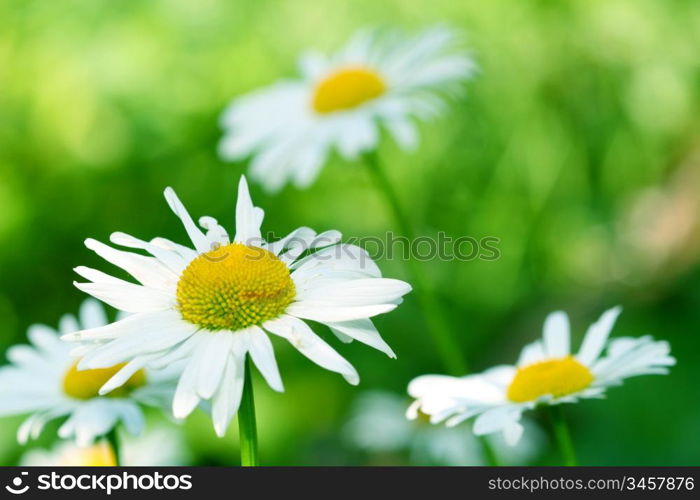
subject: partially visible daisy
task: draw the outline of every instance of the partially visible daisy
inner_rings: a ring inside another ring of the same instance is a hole
[[[32,325],[27,334],[32,345],[19,345],[11,347],[6,354],[11,365],[0,368],[0,416],[31,413],[18,430],[18,441],[23,444],[30,438],[37,438],[46,424],[52,420],[68,417],[58,430],[59,437],[66,439],[74,438],[80,446],[88,446],[97,438],[108,433],[121,422],[130,434],[139,434],[143,426],[143,415],[140,404],[159,406],[173,397],[174,385],[171,372],[133,370],[118,389],[107,395],[98,394],[100,387],[112,384],[115,374],[124,372],[125,364],[106,364],[99,369],[78,370],[78,359],[70,354],[75,346],[61,340],[59,335],[74,332],[84,328],[96,328],[107,324],[106,313],[97,301],[88,298],[82,305],[80,311],[80,323],[73,315],[65,315],[60,322],[60,333],[45,325]]]
[[[413,149],[418,141],[416,120],[426,120],[440,113],[445,108],[445,98],[460,92],[464,83],[475,71],[475,63],[459,46],[458,35],[445,27],[435,27],[411,37],[396,32],[362,31],[355,35],[346,46],[328,57],[315,52],[305,53],[300,60],[300,78],[292,80],[284,80],[233,101],[223,114],[221,121],[225,134],[219,145],[219,153],[225,160],[237,161],[252,156],[249,175],[271,192],[278,191],[289,181],[300,187],[308,187],[314,180],[334,149],[345,159],[354,160],[361,154],[377,149],[381,129],[386,129],[403,149]]]
[[[389,392],[381,391],[370,391],[360,395],[353,405],[350,417],[343,430],[345,438],[351,446],[374,456],[408,452],[411,465],[443,465],[450,466],[483,465],[487,462],[483,454],[483,446],[468,429],[463,427],[453,428],[430,425],[426,419],[420,418],[410,421],[405,418],[405,398]],[[543,433],[530,421],[525,423],[529,429],[527,439],[521,440],[516,447],[507,447],[500,436],[492,436],[489,440],[497,455],[500,463],[521,465],[532,460],[540,448]]]
[[[75,283],[77,287],[119,309],[134,313],[125,320],[65,336],[68,340],[88,341],[79,367],[94,369],[126,363],[110,382],[99,390],[102,395],[118,389],[138,370],[146,366],[160,368],[180,359],[184,364],[172,405],[175,418],[187,417],[202,400],[211,400],[211,413],[216,434],[223,436],[229,423],[239,408],[245,379],[244,363],[248,354],[273,390],[282,391],[283,385],[268,332],[286,340],[302,354],[323,368],[339,373],[350,383],[357,384],[360,378],[352,365],[312,331],[304,320],[312,320],[327,325],[343,342],[357,340],[394,357],[394,353],[381,337],[369,318],[395,309],[410,288],[406,282],[381,277],[380,271],[365,251],[356,246],[339,244],[341,236],[336,230],[318,234],[308,228],[298,228],[280,241],[269,243],[261,239],[262,210],[252,204],[245,178],[241,178],[236,209],[236,231],[233,239],[212,217],[202,217],[199,221],[205,232],[198,228],[172,189],[164,192],[169,206],[181,220],[194,246],[189,248],[158,237],[148,242],[120,233],[113,233],[111,242],[130,248],[146,250],[151,256],[119,250],[90,239],[85,244],[108,261],[124,269],[142,284],[131,283],[83,266],[75,270],[89,282]]]
[[[189,459],[180,433],[173,429],[164,427],[158,427],[152,430],[145,432],[140,437],[126,436],[121,443],[121,466],[147,466],[154,467],[187,465]],[[103,440],[82,448],[69,441],[60,442],[50,449],[32,449],[25,453],[20,460],[21,466],[117,466],[115,453],[109,443]]]
[[[420,412],[428,414],[432,423],[446,422],[447,426],[453,426],[475,416],[474,433],[480,435],[502,432],[507,442],[515,445],[524,431],[520,421],[524,411],[532,409],[538,404],[555,405],[562,403],[572,403],[584,398],[601,398],[609,387],[621,384],[626,377],[649,374],[666,374],[676,360],[670,355],[670,344],[665,341],[656,341],[648,336],[637,338],[623,337],[608,341],[609,334],[621,310],[618,306],[607,311],[588,330],[577,354],[571,354],[568,316],[563,312],[556,312],[549,315],[545,321],[543,338],[523,348],[516,366],[500,365],[479,374],[459,378],[439,375],[419,376],[409,384],[408,393],[416,400],[409,408],[407,416],[416,419]]]
[[[39,449],[34,449],[30,450],[23,455],[20,462],[20,466],[54,467],[58,466],[65,467],[110,467],[117,466],[117,460],[113,449],[108,442],[103,440],[90,445],[81,447],[72,442],[67,441],[61,442],[49,450]],[[121,465],[129,465],[125,463]]]

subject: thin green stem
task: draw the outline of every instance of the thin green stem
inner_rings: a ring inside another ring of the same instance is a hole
[[[245,364],[244,383],[241,404],[238,412],[241,464],[243,466],[259,466],[257,432],[254,399],[250,365],[250,358],[246,356]]]
[[[554,405],[549,407],[554,434],[561,452],[564,463],[567,466],[577,466],[577,461],[573,443],[567,422],[566,421],[562,405]]]
[[[112,449],[115,459],[115,465],[120,467],[121,463],[121,459],[120,454],[121,450],[117,426],[114,426],[110,432],[105,435],[106,440]]]
[[[461,376],[467,372],[467,365],[453,331],[447,323],[441,306],[430,287],[422,266],[410,257],[406,262],[407,267],[416,297],[420,304],[428,327],[434,339],[437,350],[446,368],[451,374]],[[378,189],[384,197],[386,202],[391,210],[400,230],[404,236],[411,240],[415,239],[415,232],[391,183],[385,173],[376,154],[370,152],[364,156],[365,161]]]
[[[485,460],[487,465],[492,466],[499,466],[500,464],[497,454],[487,436],[478,436],[481,445]]]

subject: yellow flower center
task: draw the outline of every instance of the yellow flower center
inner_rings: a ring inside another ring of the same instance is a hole
[[[111,466],[117,466],[116,457],[114,451],[110,445],[104,441],[86,448],[77,448],[71,451],[60,458],[58,466],[75,466],[88,467]]]
[[[334,72],[318,83],[313,96],[312,105],[315,111],[322,114],[354,108],[385,93],[386,87],[384,80],[374,71],[360,67],[349,67]]]
[[[522,402],[533,401],[542,396],[550,395],[556,398],[565,396],[579,391],[585,388],[595,379],[588,368],[580,363],[574,357],[570,356],[540,362],[525,366],[518,369],[513,380],[507,390],[507,398],[514,402]]]
[[[90,399],[99,396],[99,389],[114,375],[125,366],[125,362],[109,368],[80,370],[77,369],[78,360],[69,367],[64,375],[63,380],[63,390],[66,395],[78,399]],[[130,377],[124,384],[105,395],[107,397],[126,397],[135,389],[146,384],[146,376],[144,370],[139,370]]]
[[[189,322],[211,331],[228,330],[236,331],[254,325],[259,325],[282,314],[295,298],[296,291],[287,266],[273,254],[264,249],[233,243],[213,250],[194,259],[184,271],[177,285],[177,304],[183,319]]]

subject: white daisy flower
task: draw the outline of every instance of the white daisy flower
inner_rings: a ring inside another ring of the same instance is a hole
[[[159,427],[143,433],[139,438],[127,435],[121,440],[120,453],[122,466],[147,466],[154,467],[187,465],[190,459],[180,432],[168,427]],[[86,447],[81,447],[67,441],[61,442],[50,449],[31,449],[20,458],[20,466],[117,466],[117,461],[113,449],[108,442],[103,440]]]
[[[65,336],[68,340],[90,341],[80,363],[81,367],[94,369],[121,363],[128,363],[100,392],[106,394],[120,386],[137,370],[146,366],[163,367],[181,359],[185,365],[172,404],[174,417],[182,419],[189,415],[201,400],[210,400],[213,423],[218,435],[223,436],[240,403],[244,379],[244,363],[247,353],[273,390],[284,391],[268,332],[287,340],[302,354],[323,368],[339,373],[350,383],[357,384],[360,378],[353,366],[311,330],[304,320],[312,320],[325,324],[343,341],[357,340],[394,357],[394,353],[381,337],[369,318],[393,310],[411,288],[403,281],[382,278],[379,270],[367,253],[359,247],[339,244],[341,236],[336,230],[318,234],[303,226],[279,241],[268,243],[261,238],[262,210],[252,204],[245,178],[241,178],[236,209],[236,233],[232,240],[214,218],[204,216],[199,221],[205,232],[198,228],[172,189],[166,189],[165,196],[172,210],[181,219],[195,249],[160,238],[147,242],[122,233],[112,234],[111,241],[116,244],[147,251],[151,257],[115,249],[91,239],[85,244],[107,260],[125,270],[142,284],[134,284],[85,267],[75,269],[88,283],[75,283],[78,288],[111,305],[134,314],[121,321]]]
[[[577,354],[571,354],[568,316],[563,312],[554,312],[547,317],[544,327],[543,338],[523,348],[516,366],[504,365],[495,367],[480,374],[463,377],[429,375],[417,377],[409,384],[408,393],[417,400],[408,408],[407,418],[416,418],[419,411],[429,415],[432,423],[446,422],[447,426],[453,426],[475,416],[474,431],[478,436],[502,431],[507,443],[516,444],[524,431],[520,422],[522,413],[540,404],[552,405],[575,402],[583,398],[601,398],[609,386],[620,385],[625,378],[639,375],[668,373],[668,367],[675,364],[675,360],[670,354],[670,344],[665,341],[655,341],[649,336],[638,338],[623,337],[608,341],[608,336],[622,308],[617,307],[607,311],[588,330]]]
[[[344,436],[349,445],[372,455],[392,454],[407,452],[412,465],[441,465],[452,466],[483,465],[487,462],[483,452],[483,446],[475,437],[473,433],[463,427],[451,428],[430,425],[427,418],[420,418],[410,421],[405,418],[406,398],[389,392],[381,391],[371,391],[363,394],[353,404],[350,417],[343,429]],[[505,445],[500,435],[489,437],[489,443],[497,454],[500,464],[522,464],[531,461],[541,447],[542,431],[533,423],[527,420],[528,435],[513,447]]]
[[[327,56],[314,52],[303,55],[300,61],[300,79],[284,80],[233,101],[223,114],[221,121],[225,134],[219,145],[220,155],[227,160],[236,161],[253,156],[249,175],[271,192],[277,191],[290,181],[299,187],[307,187],[313,182],[332,151],[336,150],[345,159],[354,160],[362,153],[376,149],[380,139],[380,127],[385,128],[403,149],[413,149],[419,141],[415,121],[428,119],[440,113],[445,106],[445,97],[457,94],[462,88],[462,83],[474,73],[475,65],[472,59],[458,48],[458,37],[449,29],[438,27],[410,37],[393,32],[362,31],[337,53]]]
[[[0,368],[0,416],[32,413],[18,429],[18,440],[22,445],[32,438],[37,438],[46,424],[51,420],[68,417],[58,430],[59,437],[66,439],[74,438],[80,446],[90,445],[95,439],[106,434],[121,422],[129,433],[140,434],[144,420],[140,404],[155,406],[168,405],[173,394],[174,382],[170,371],[154,371],[134,370],[123,380],[119,389],[107,395],[98,394],[99,388],[106,384],[111,384],[115,374],[124,372],[125,364],[106,364],[95,370],[78,370],[78,359],[71,354],[72,345],[61,340],[59,335],[77,331],[83,328],[97,328],[107,324],[106,313],[97,301],[89,299],[82,304],[80,311],[80,323],[73,315],[66,315],[60,320],[59,333],[46,325],[32,325],[27,334],[32,345],[19,345],[11,347],[6,354],[11,365]]]

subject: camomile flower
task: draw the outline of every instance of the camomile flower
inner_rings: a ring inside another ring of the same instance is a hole
[[[532,409],[538,404],[551,405],[576,402],[585,398],[601,398],[609,387],[621,384],[624,379],[639,375],[668,373],[668,367],[675,364],[675,360],[670,354],[670,345],[665,341],[656,341],[648,336],[637,338],[623,337],[608,341],[608,336],[622,308],[617,307],[607,311],[588,330],[577,354],[571,354],[569,320],[564,312],[551,313],[546,319],[542,339],[523,348],[516,366],[506,365],[494,367],[480,374],[463,377],[428,375],[418,377],[409,384],[408,392],[415,400],[406,413],[409,419],[418,418],[419,412],[429,415],[432,423],[446,422],[447,426],[454,426],[474,416],[474,434],[481,435],[502,432],[507,443],[516,444],[524,431],[520,421],[524,411]]]
[[[120,444],[121,466],[148,466],[152,467],[169,466],[181,466],[189,463],[188,455],[180,433],[171,428],[158,427],[137,437],[126,435]],[[107,441],[102,440],[88,446],[81,447],[70,441],[64,441],[57,444],[50,449],[32,449],[23,454],[20,461],[21,466],[86,466],[117,466],[116,456],[113,449]]]
[[[300,58],[300,77],[290,80],[284,80],[234,100],[224,112],[221,121],[225,134],[219,145],[220,157],[233,162],[252,156],[249,174],[268,191],[275,192],[291,181],[298,187],[307,187],[313,182],[333,150],[346,159],[354,161],[360,154],[377,149],[380,138],[380,129],[386,129],[402,149],[413,149],[419,140],[415,121],[428,119],[440,113],[445,107],[445,97],[457,94],[476,68],[473,60],[458,47],[458,38],[453,31],[443,27],[437,27],[409,37],[396,32],[363,31],[354,36],[347,45],[335,53],[327,56],[314,52],[307,53]]]
[[[357,340],[394,357],[394,353],[381,337],[369,318],[395,309],[410,288],[406,282],[382,278],[379,270],[366,252],[357,246],[339,244],[341,235],[335,231],[318,234],[303,226],[279,241],[268,243],[261,238],[262,210],[252,204],[245,178],[241,177],[236,208],[236,231],[233,239],[212,217],[202,217],[199,222],[204,231],[198,228],[172,189],[166,189],[165,196],[170,207],[181,220],[195,248],[183,246],[161,238],[145,241],[118,232],[112,235],[111,242],[130,248],[145,250],[150,256],[115,249],[89,238],[85,244],[104,258],[132,275],[140,284],[125,281],[85,267],[75,269],[88,282],[75,284],[78,288],[132,315],[109,325],[67,335],[66,339],[88,342],[79,367],[97,369],[121,363],[127,363],[99,393],[106,394],[126,383],[134,373],[146,366],[160,368],[180,359],[185,364],[171,405],[176,419],[188,416],[202,400],[211,401],[211,413],[215,430],[221,437],[239,408],[244,381],[244,363],[248,354],[272,389],[282,392],[283,386],[268,333],[285,339],[302,354],[323,368],[339,373],[350,383],[357,384],[360,378],[352,365],[312,331],[304,320],[312,320],[326,325],[343,341]]]
[[[98,369],[78,370],[79,359],[70,354],[74,346],[61,340],[59,335],[74,332],[84,328],[96,328],[107,324],[107,318],[101,305],[96,300],[88,299],[82,305],[80,311],[80,323],[73,315],[66,315],[60,320],[59,333],[46,325],[32,325],[27,334],[32,345],[19,345],[11,347],[6,354],[11,365],[0,368],[0,416],[31,413],[18,430],[18,440],[22,445],[32,438],[37,438],[47,423],[55,419],[67,418],[58,431],[59,436],[65,439],[74,438],[80,446],[88,446],[97,438],[106,434],[121,423],[130,434],[140,434],[144,420],[140,404],[155,406],[168,405],[175,386],[170,371],[153,371],[135,370],[126,378],[118,389],[107,395],[98,394],[99,388],[111,381],[125,366],[121,364],[106,364]]]

